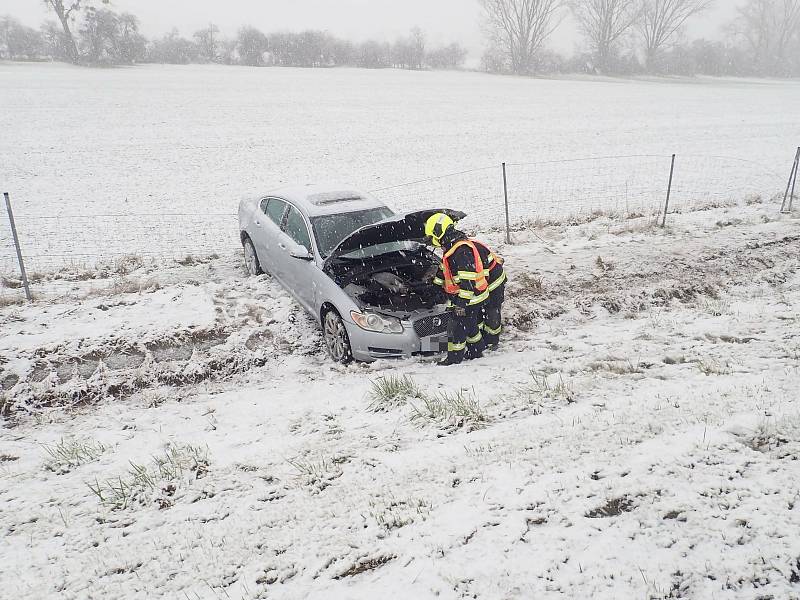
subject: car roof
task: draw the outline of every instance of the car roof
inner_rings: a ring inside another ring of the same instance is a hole
[[[284,186],[270,190],[262,197],[275,197],[287,200],[294,204],[309,217],[346,213],[376,208],[387,207],[384,203],[361,191],[356,190],[353,186],[333,184],[303,184]]]

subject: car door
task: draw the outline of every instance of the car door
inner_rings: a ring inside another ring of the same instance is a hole
[[[261,265],[271,274],[282,281],[277,264],[280,258],[278,245],[282,235],[281,231],[288,207],[288,203],[281,199],[269,197],[261,200],[253,221],[254,233],[252,237]]]
[[[280,267],[285,283],[300,304],[310,312],[315,314],[314,301],[317,278],[322,274],[313,258],[313,249],[308,224],[304,216],[296,207],[289,205],[287,214],[282,227],[284,239],[277,245],[281,252]],[[308,252],[308,257],[292,256],[302,254],[302,248]]]

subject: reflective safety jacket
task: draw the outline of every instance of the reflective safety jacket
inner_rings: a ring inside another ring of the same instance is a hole
[[[439,271],[433,282],[443,287],[453,305],[465,307],[479,304],[487,300],[492,292],[507,281],[503,266],[503,259],[490,250],[487,246],[476,240],[463,238],[455,241],[450,247],[445,249]]]

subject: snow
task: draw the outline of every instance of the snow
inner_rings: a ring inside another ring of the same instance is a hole
[[[125,598],[558,598],[800,598],[800,490],[796,473],[800,452],[798,300],[797,215],[780,217],[772,204],[756,204],[675,215],[666,231],[650,227],[646,218],[623,222],[602,217],[580,225],[555,225],[517,231],[514,246],[502,244],[498,233],[483,236],[506,257],[510,276],[504,346],[479,362],[443,369],[424,359],[341,367],[326,360],[314,325],[268,277],[245,279],[236,259],[226,255],[203,264],[134,270],[128,277],[157,278],[158,290],[128,293],[92,280],[47,304],[0,308],[1,367],[20,379],[5,395],[30,410],[9,417],[0,433],[0,556],[0,597]],[[368,411],[370,382],[387,375],[411,376],[427,393],[461,390],[479,400],[487,419],[484,424],[419,422],[410,403],[378,413]],[[87,486],[128,477],[132,463],[151,466],[168,446],[197,446],[207,453],[208,467],[182,472],[170,492],[164,481],[119,511],[103,505]],[[61,474],[46,469],[46,449],[66,437],[103,444],[100,455]],[[91,395],[84,406],[67,393],[95,376],[95,392],[137,373],[142,387],[120,400]],[[62,363],[94,356],[96,373],[58,372]],[[222,362],[261,360],[240,372],[214,371]],[[181,384],[164,384],[166,374],[191,372],[204,376]],[[140,366],[113,362],[119,352],[144,355]],[[169,354],[165,347],[191,348],[189,353]]]
[[[181,288],[154,291],[145,303],[107,303],[102,298],[90,303],[88,310],[75,311],[74,306],[61,304],[41,304],[31,308],[25,321],[13,322],[4,325],[4,337],[0,342],[0,353],[29,350],[85,337],[106,337],[117,335],[124,337],[145,337],[150,331],[172,327],[181,328],[210,326],[214,320],[214,305],[206,290],[196,287]]]
[[[746,193],[771,197],[784,186],[800,131],[799,82],[710,79],[640,80],[531,79],[468,73],[301,69],[260,69],[212,66],[147,66],[112,69],[79,69],[63,65],[0,63],[0,170],[3,188],[11,194],[32,272],[64,263],[92,264],[104,255],[129,253],[180,256],[225,251],[238,245],[235,216],[238,199],[287,183],[343,181],[376,194],[401,211],[446,203],[471,213],[472,223],[500,225],[503,213],[500,164],[507,161],[512,220],[546,219],[599,210],[649,213],[664,202],[671,153],[679,153],[673,201],[675,209],[699,202],[741,200]],[[16,271],[6,228],[0,226],[0,271]],[[385,191],[394,185],[477,168],[485,170]],[[547,162],[598,156],[630,157],[575,163]]]

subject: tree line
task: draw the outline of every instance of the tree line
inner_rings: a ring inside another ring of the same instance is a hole
[[[44,0],[59,21],[46,21],[38,30],[24,25],[12,17],[0,17],[0,58],[15,60],[53,60],[89,65],[127,65],[139,63],[164,63],[169,64],[214,63],[233,65],[315,67],[352,66],[369,68],[440,69],[460,69],[463,65],[468,52],[457,43],[431,49],[422,30],[414,27],[408,35],[390,42],[368,41],[359,44],[339,38],[325,31],[281,32],[266,34],[252,26],[241,27],[234,38],[225,38],[214,24],[195,32],[191,38],[185,38],[175,29],[160,38],[148,39],[141,33],[139,19],[131,13],[119,13],[87,0]]]
[[[748,0],[737,9],[735,18],[725,25],[726,41],[684,40],[685,25],[693,18],[701,18],[714,4],[714,0],[481,0],[488,25],[490,46],[482,58],[483,69],[492,72],[506,72],[524,75],[559,72],[585,72],[630,75],[647,73],[684,75],[703,74],[710,75],[800,77],[800,0]],[[582,35],[585,50],[569,59],[547,50],[546,42],[569,12],[573,16]]]
[[[725,41],[686,40],[683,33],[689,20],[703,17],[716,0],[480,0],[484,9],[488,44],[480,65],[484,71],[525,75],[578,72],[624,75],[645,74],[800,77],[800,0],[746,0],[725,28]],[[459,43],[429,49],[425,35],[418,27],[392,43],[377,41],[355,43],[321,31],[264,33],[253,26],[244,26],[232,38],[221,36],[219,28],[212,24],[185,38],[175,29],[160,38],[148,39],[140,33],[138,17],[129,13],[119,14],[105,7],[110,0],[43,0],[58,21],[47,21],[38,29],[27,27],[11,17],[0,18],[0,58],[28,60],[61,60],[77,64],[106,65],[145,63],[211,63],[265,66],[327,67],[352,66],[369,68],[456,69],[463,67],[468,52]],[[580,52],[567,58],[548,49],[547,42],[565,17],[571,13],[582,35]]]

